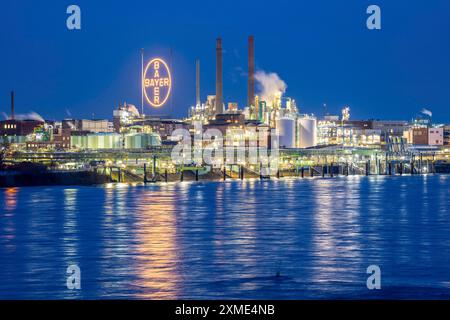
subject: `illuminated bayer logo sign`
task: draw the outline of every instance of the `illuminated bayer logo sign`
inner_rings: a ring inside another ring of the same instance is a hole
[[[172,86],[171,79],[170,69],[165,61],[159,58],[154,58],[147,64],[143,74],[144,94],[147,101],[151,106],[156,107],[162,107],[167,101],[170,95]]]

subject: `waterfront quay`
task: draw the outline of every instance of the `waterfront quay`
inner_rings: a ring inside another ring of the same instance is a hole
[[[378,149],[337,147],[304,149],[279,149],[277,157],[277,166],[275,170],[264,170],[262,163],[251,163],[247,153],[244,161],[229,162],[225,159],[214,165],[208,165],[204,163],[176,164],[171,158],[172,147],[165,146],[146,150],[97,150],[70,152],[36,152],[18,151],[7,154],[2,161],[5,166],[13,167],[22,163],[25,167],[34,164],[42,166],[48,173],[61,174],[72,172],[91,172],[95,178],[93,183],[116,182],[124,182],[129,183],[142,182],[146,183],[161,182],[243,179],[263,179],[296,177],[300,178],[321,177],[330,177],[354,175],[406,175],[440,173],[449,172],[449,165],[448,161],[450,153],[448,149],[400,152],[391,152]]]

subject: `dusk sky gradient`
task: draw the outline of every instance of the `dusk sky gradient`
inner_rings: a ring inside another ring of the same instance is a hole
[[[275,1],[146,1],[50,0],[36,1],[3,1],[0,7],[0,112],[9,113],[9,91],[16,90],[16,113],[37,112],[46,119],[79,118],[111,118],[113,108],[125,101],[140,106],[140,47],[145,49],[147,59],[158,56],[170,59],[170,47],[173,53],[173,116],[186,117],[188,109],[195,101],[195,58],[201,59],[201,89],[202,101],[215,92],[215,39],[221,35],[224,49],[224,102],[238,102],[241,109],[245,104],[247,92],[247,36],[255,35],[256,69],[277,73],[287,84],[286,95],[296,99],[302,112],[323,115],[323,103],[327,103],[330,112],[337,114],[344,105],[350,105],[352,119],[376,118],[409,120],[423,108],[432,109],[435,122],[450,122],[450,0],[408,1],[404,0],[372,1],[359,0]],[[369,31],[366,27],[366,8],[372,4],[380,5],[382,12],[382,30]],[[66,29],[66,8],[73,3],[81,7],[82,29],[77,32]],[[168,104],[160,113],[170,113]]]

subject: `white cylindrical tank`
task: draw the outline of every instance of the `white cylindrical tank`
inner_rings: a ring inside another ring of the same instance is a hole
[[[298,119],[298,139],[299,137],[298,146],[300,148],[306,148],[313,147],[317,145],[317,122],[316,118],[310,117],[304,117]]]
[[[279,135],[279,146],[282,148],[294,148],[296,147],[295,140],[295,120],[290,118],[284,117],[285,118],[278,119],[276,123],[277,123],[277,131]]]

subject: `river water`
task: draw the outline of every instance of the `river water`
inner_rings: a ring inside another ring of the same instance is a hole
[[[44,187],[0,189],[0,299],[108,299],[115,298],[138,299],[310,299],[431,299],[450,298],[450,176],[440,175],[394,177],[346,177],[259,181],[189,182],[143,186],[120,184],[90,187]],[[66,285],[68,265],[77,265],[81,271],[81,290],[69,290]],[[366,268],[375,264],[381,269],[381,290],[368,290]]]

